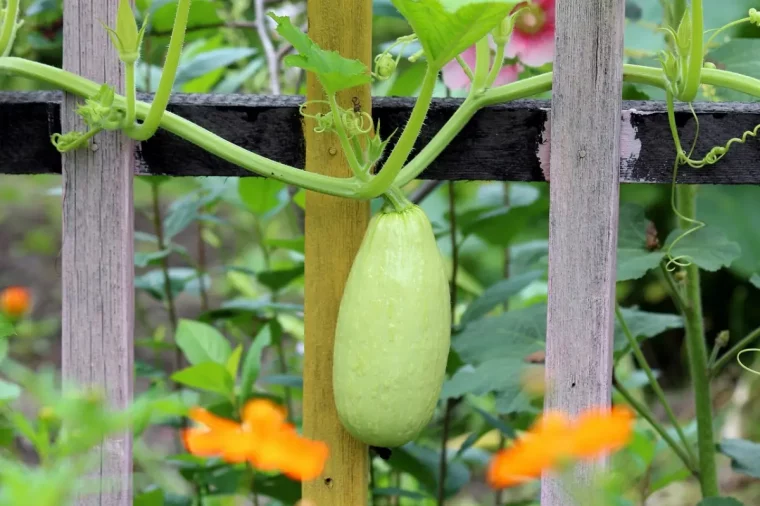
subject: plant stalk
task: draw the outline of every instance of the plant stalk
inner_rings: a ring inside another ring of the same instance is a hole
[[[719,358],[710,369],[710,377],[714,378],[717,373],[731,360],[737,356],[742,350],[760,338],[760,326],[748,334]]]
[[[694,390],[697,426],[700,479],[702,494],[704,498],[720,496],[715,459],[716,455],[713,422],[713,414],[710,383],[708,376],[707,349],[705,340],[699,266],[692,263],[685,268],[686,276],[685,303],[686,343],[690,373]],[[678,185],[677,190],[680,212],[686,219],[695,220],[697,208],[697,185]],[[690,222],[681,218],[681,227],[687,229]]]

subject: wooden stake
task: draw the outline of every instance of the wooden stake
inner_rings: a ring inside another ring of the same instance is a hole
[[[347,277],[369,221],[369,203],[337,198],[307,191],[305,217],[305,253],[307,259],[305,269],[305,331],[304,384],[304,432],[307,437],[325,441],[331,450],[323,476],[303,484],[303,497],[314,502],[316,506],[366,506],[368,498],[368,448],[347,433],[338,419],[333,397],[332,372],[334,335],[339,305]],[[345,57],[359,59],[369,66],[371,61],[372,0],[308,0],[309,36],[323,48],[337,51]],[[341,177],[351,176],[351,172],[336,136],[315,133],[313,120],[304,121],[306,144],[306,170]],[[352,100],[357,97],[363,111],[371,112],[371,93],[369,85],[357,89],[346,90],[337,96],[341,107],[353,107]],[[307,77],[307,100],[325,100],[324,93],[316,78],[310,73]],[[320,109],[309,107],[312,114]]]
[[[134,144],[120,132],[101,132],[85,147],[62,156],[63,190],[62,311],[62,364],[64,380],[100,389],[114,408],[123,409],[131,402],[133,393],[133,261],[133,200]],[[119,0],[81,0],[64,2],[63,51],[63,68],[93,80],[110,84],[122,90],[122,66],[101,22],[114,27]],[[127,433],[111,437],[94,450],[96,457],[95,470],[82,484],[95,491],[77,499],[75,505],[127,506],[132,504],[132,435]],[[64,99],[62,117],[63,132],[87,128],[74,111],[80,99],[67,94]]]
[[[551,117],[549,279],[546,370],[548,387],[545,408],[575,414],[590,407],[610,406],[618,219],[624,2],[620,0],[561,0],[557,2],[553,94]],[[570,498],[561,481],[546,478],[542,481],[541,506],[585,505],[583,497],[577,503]],[[580,463],[569,481],[574,489],[589,485],[598,463]]]

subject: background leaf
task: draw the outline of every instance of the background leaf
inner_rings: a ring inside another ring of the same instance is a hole
[[[209,362],[225,365],[232,352],[229,342],[218,330],[207,324],[193,320],[181,319],[177,328],[176,339],[177,344],[183,352],[189,363],[194,365]]]

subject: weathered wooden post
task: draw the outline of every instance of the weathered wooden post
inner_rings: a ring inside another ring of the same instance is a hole
[[[617,233],[618,226],[622,65],[624,25],[624,0],[557,0],[554,72],[551,119],[549,277],[546,372],[549,390],[544,407],[575,413],[593,406],[609,406],[611,393],[612,341],[614,321]],[[546,477],[542,484],[542,506],[566,506],[571,503],[560,482]],[[581,464],[573,479],[575,486],[587,483],[597,464]]]
[[[91,143],[91,148],[78,150],[62,156],[63,189],[62,312],[62,363],[64,380],[103,389],[108,401],[116,408],[125,408],[132,399],[133,385],[133,192],[134,144],[120,132],[101,132]],[[118,0],[75,0],[64,2],[63,65],[65,69],[100,82],[107,82],[123,92],[121,67],[118,56],[101,24],[115,25]],[[76,505],[127,506],[132,504],[132,434],[123,434],[108,439],[95,450],[101,463],[83,485],[95,488],[95,492],[79,498]],[[64,99],[62,114],[63,132],[86,127],[75,112],[79,99],[67,94]]]
[[[304,384],[304,432],[306,436],[324,441],[329,445],[331,454],[321,478],[303,484],[303,497],[311,500],[318,506],[361,506],[367,504],[368,472],[368,448],[348,434],[339,422],[333,398],[332,373],[334,335],[340,301],[349,271],[366,229],[369,217],[369,203],[332,197],[307,191],[305,215],[305,331]],[[371,60],[372,0],[308,0],[308,35],[323,48],[337,51],[345,57],[359,59],[369,65]],[[337,137],[313,132],[314,122],[308,119],[304,122],[306,142],[306,170],[336,176],[351,176],[351,170],[344,158]],[[352,97],[358,97],[362,110],[371,111],[371,94],[369,85],[340,92],[338,99],[342,107],[352,107]],[[307,100],[325,100],[322,88],[315,77],[309,73],[307,80]],[[310,107],[311,114],[317,111],[317,107]]]

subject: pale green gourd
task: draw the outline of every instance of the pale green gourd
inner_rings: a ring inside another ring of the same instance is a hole
[[[429,221],[423,210],[414,204],[401,211],[386,209],[373,216],[351,269],[340,306],[335,337],[333,377],[335,401],[340,421],[353,436],[369,445],[384,447],[398,447],[414,439],[431,420],[442,388],[450,344],[450,296],[447,272]]]

